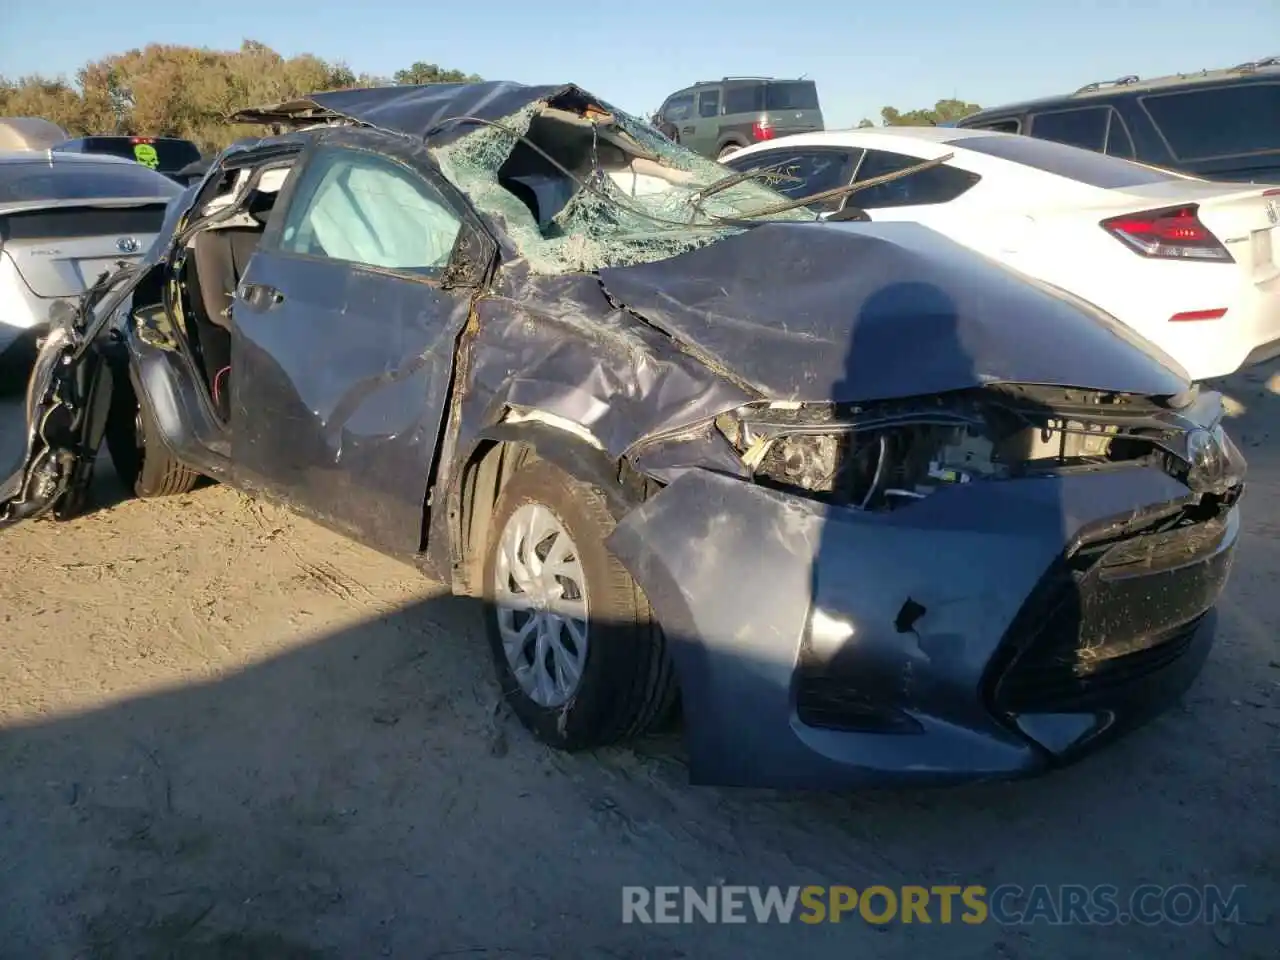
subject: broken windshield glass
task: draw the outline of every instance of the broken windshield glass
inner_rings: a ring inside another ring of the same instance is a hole
[[[812,221],[816,215],[807,209],[769,210],[787,203],[788,198],[749,178],[720,189],[712,196],[702,196],[708,187],[725,180],[726,168],[673,143],[641,121],[606,106],[607,112],[561,110],[539,101],[493,125],[486,125],[432,151],[444,174],[467,194],[480,212],[496,220],[535,273],[552,274],[587,271],[665,259],[749,229],[744,219]]]

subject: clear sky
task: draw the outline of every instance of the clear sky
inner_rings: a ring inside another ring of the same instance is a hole
[[[1063,2],[904,0],[856,4],[837,0],[654,0],[639,3],[545,2],[514,0],[267,0],[255,3],[170,0],[139,5],[86,0],[0,0],[0,72],[11,78],[33,72],[70,75],[87,60],[157,41],[233,49],[247,36],[288,55],[306,52],[347,63],[357,72],[388,74],[419,59],[478,73],[486,78],[538,83],[573,82],[624,109],[639,113],[655,109],[669,92],[695,81],[729,75],[809,76],[817,81],[829,128],[849,125],[889,104],[904,109],[931,106],[938,98],[957,97],[986,106],[1074,89],[1088,82],[1131,74],[1150,76],[1224,66],[1280,53],[1280,0],[1067,0]]]

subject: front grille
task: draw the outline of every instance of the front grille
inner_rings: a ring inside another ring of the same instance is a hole
[[[1180,516],[1137,530],[1123,530],[1085,544],[1058,562],[1020,613],[1006,637],[995,672],[993,703],[998,713],[1061,712],[1083,709],[1123,696],[1125,688],[1168,667],[1186,653],[1203,618],[1216,601],[1230,569],[1231,551],[1218,550],[1227,529],[1224,515],[1206,517]]]
[[[1035,646],[1029,655],[1019,660],[1001,685],[1002,705],[1012,712],[1034,711],[1041,712],[1066,711],[1082,706],[1109,692],[1119,692],[1126,686],[1171,665],[1186,652],[1204,614],[1187,623],[1142,639],[1145,644],[1122,652],[1092,648],[1084,651],[1069,634],[1060,633]]]

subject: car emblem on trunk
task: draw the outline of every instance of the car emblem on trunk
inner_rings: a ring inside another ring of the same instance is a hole
[[[116,245],[119,252],[127,254],[137,252],[139,248],[139,243],[135,238],[129,237],[123,237],[116,240]]]

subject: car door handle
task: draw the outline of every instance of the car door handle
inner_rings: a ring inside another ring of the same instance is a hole
[[[694,126],[686,126],[681,129],[684,134],[692,134],[696,131]]]
[[[260,310],[268,310],[282,303],[285,298],[283,293],[273,286],[255,283],[246,283],[241,285],[239,293],[239,298],[248,305]]]

